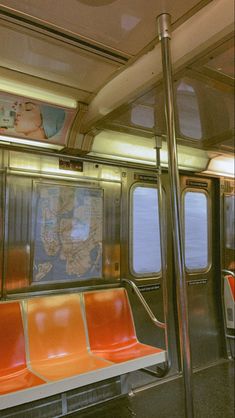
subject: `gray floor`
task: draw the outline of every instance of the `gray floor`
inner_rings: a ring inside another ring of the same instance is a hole
[[[95,407],[90,408],[85,411],[68,415],[68,418],[165,418],[185,418],[184,405],[184,391],[182,377],[156,386],[150,389],[136,393],[133,397],[125,397],[105,403]],[[234,418],[234,362],[228,361],[197,372],[193,374],[194,400],[194,408],[195,418]]]

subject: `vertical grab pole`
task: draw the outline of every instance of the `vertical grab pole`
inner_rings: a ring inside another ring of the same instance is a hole
[[[156,155],[157,180],[158,189],[158,197],[159,217],[160,237],[161,259],[162,281],[163,294],[164,316],[164,321],[166,326],[165,329],[165,340],[167,356],[167,366],[163,375],[163,376],[168,373],[171,367],[171,360],[169,346],[169,333],[168,329],[169,323],[169,314],[168,297],[167,274],[166,248],[165,231],[165,220],[163,204],[162,174],[161,165],[160,151],[162,147],[162,137],[155,135]]]
[[[174,255],[176,272],[177,286],[177,304],[179,327],[181,360],[183,369],[185,396],[185,400],[186,414],[187,418],[193,418],[194,414],[193,405],[192,380],[191,358],[188,319],[187,292],[186,285],[184,263],[180,206],[180,189],[177,154],[174,108],[174,103],[173,86],[171,64],[170,41],[171,36],[170,31],[170,14],[161,14],[157,19],[159,40],[161,44],[165,103],[165,113],[167,129],[167,140],[168,156],[169,174],[171,190],[171,209],[173,232]]]

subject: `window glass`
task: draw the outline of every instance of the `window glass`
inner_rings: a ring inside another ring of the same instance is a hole
[[[153,128],[154,126],[154,111],[153,107],[141,105],[137,105],[132,108],[131,115],[131,121],[133,124],[147,128]]]
[[[233,249],[235,249],[235,210],[234,212],[235,204],[235,195],[231,195],[229,196],[225,196],[225,242],[226,248]]]
[[[160,236],[159,224],[158,195],[156,188],[146,187],[141,186],[133,188],[132,222],[132,260],[132,270],[138,275],[145,275],[160,272],[161,268]]]
[[[198,140],[202,139],[202,134],[201,121],[199,109],[197,96],[193,87],[189,84],[184,81],[181,81],[177,88],[176,97],[177,106],[179,118],[179,126],[181,134],[186,137]]]
[[[208,267],[209,260],[208,251],[208,208],[207,197],[205,193],[201,192],[195,192],[191,191],[185,193],[184,198],[184,213],[185,229],[184,227],[185,235],[185,265],[188,270],[199,270],[204,269]]]

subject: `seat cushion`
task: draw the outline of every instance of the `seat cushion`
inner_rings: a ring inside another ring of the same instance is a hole
[[[57,380],[62,379],[76,375],[89,372],[94,370],[110,366],[110,362],[94,357],[96,356],[87,354],[77,357],[67,357],[57,358],[51,359],[33,364],[33,370],[41,375],[45,378],[49,380]]]
[[[9,393],[16,391],[25,389],[45,383],[45,381],[35,375],[28,370],[24,369],[19,371],[5,377],[1,377],[0,380],[0,393],[1,395]]]
[[[94,354],[105,359],[114,363],[118,363],[136,359],[142,357],[147,356],[152,354],[156,354],[162,351],[163,350],[153,347],[140,343],[136,343],[128,347],[120,348],[115,350],[103,351],[93,351]]]

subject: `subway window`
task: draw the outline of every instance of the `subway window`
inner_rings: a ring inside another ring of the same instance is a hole
[[[178,112],[179,120],[179,125],[180,131],[182,135],[193,139],[198,140],[202,139],[202,133],[201,120],[197,95],[193,86],[191,85],[190,80],[185,80],[183,79],[177,87],[176,94],[176,100]]]
[[[206,270],[209,266],[209,244],[208,217],[208,196],[203,192],[188,191],[184,195],[184,232],[185,254],[185,265],[187,270]]]
[[[134,275],[139,276],[153,275],[159,273],[161,270],[161,258],[160,239],[159,216],[158,191],[155,187],[139,186],[132,189],[132,215],[131,242],[131,255],[132,253],[131,268]]]

